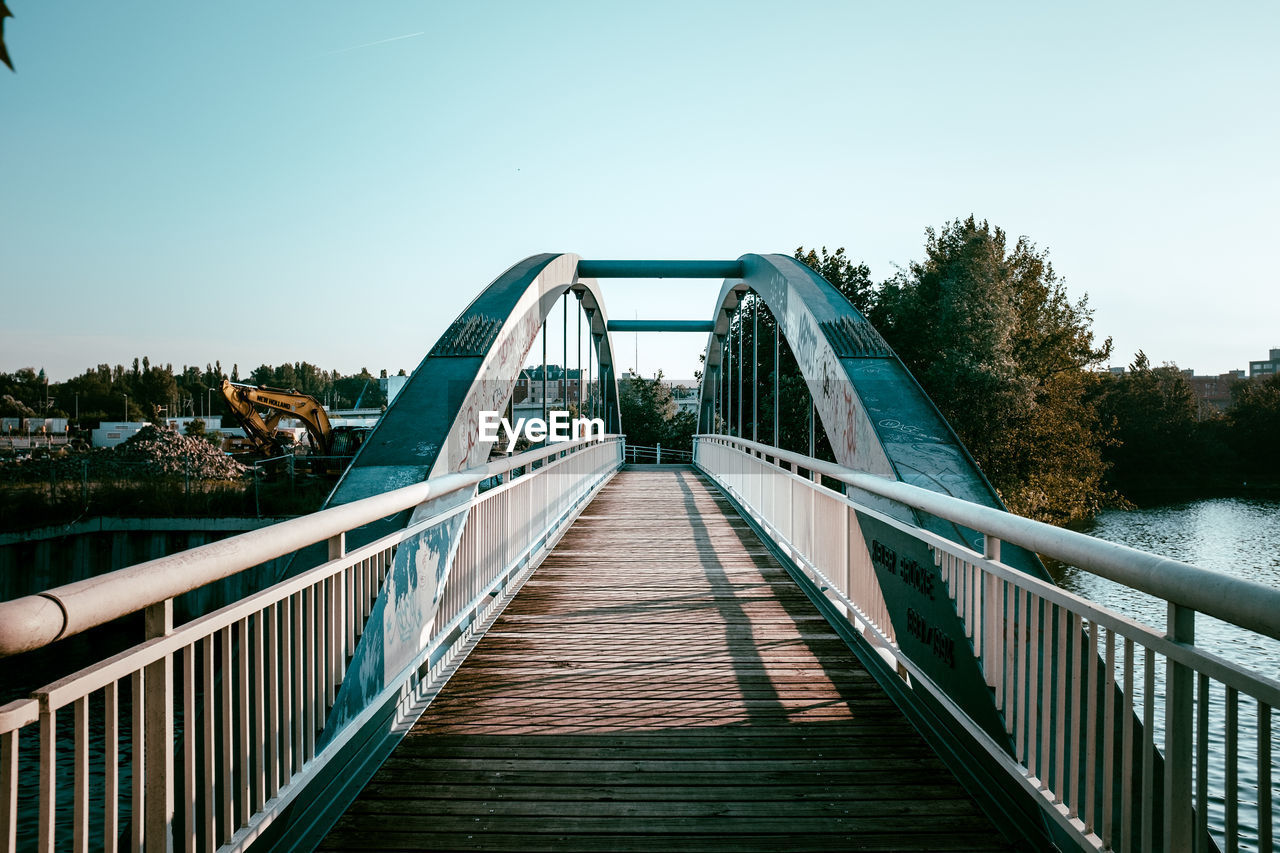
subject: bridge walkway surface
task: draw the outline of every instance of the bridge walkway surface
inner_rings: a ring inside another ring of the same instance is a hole
[[[463,850],[1004,850],[1008,844],[721,493],[691,468],[623,470],[590,503],[323,841],[320,849]]]

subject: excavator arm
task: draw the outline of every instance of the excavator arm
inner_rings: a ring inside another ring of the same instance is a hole
[[[313,397],[296,391],[235,383],[224,379],[219,388],[231,412],[244,428],[247,439],[262,453],[272,453],[280,450],[280,441],[276,436],[276,427],[283,416],[298,418],[305,425],[313,451],[325,457],[332,452],[333,432],[328,417],[320,403]],[[259,409],[265,410],[265,415]]]

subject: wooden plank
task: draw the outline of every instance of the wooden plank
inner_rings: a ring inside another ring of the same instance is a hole
[[[578,853],[582,851],[615,851],[621,853],[636,851],[704,851],[708,853],[776,853],[780,850],[796,853],[831,851],[925,851],[929,853],[992,853],[1011,849],[992,838],[983,839],[972,833],[895,832],[875,834],[861,832],[806,835],[784,832],[773,833],[704,835],[639,833],[595,835],[552,833],[537,836],[516,833],[478,832],[439,833],[385,829],[372,836],[364,826],[348,824],[344,819],[324,842],[324,849],[422,851],[485,850],[493,851]]]
[[[742,519],[734,516],[727,501],[691,470],[623,471],[597,495],[321,845],[321,849],[668,850],[996,850],[1011,849]]]
[[[710,803],[712,808],[742,802],[755,803],[763,809],[785,808],[831,808],[850,803],[871,803],[889,812],[899,808],[928,810],[933,803],[945,808],[968,809],[969,799],[956,795],[954,786],[944,779],[937,784],[916,783],[911,790],[919,799],[902,799],[898,786],[889,784],[849,786],[829,784],[775,785],[747,800],[740,785],[619,786],[607,785],[566,786],[522,785],[504,782],[498,783],[461,784],[436,782],[430,783],[375,781],[365,789],[367,796],[352,806],[352,811],[381,808],[380,804],[396,800],[447,801],[461,814],[472,808],[471,802],[507,801],[526,805],[504,807],[515,813],[536,804],[552,809],[576,808],[595,802],[604,802],[609,808],[626,807],[642,814],[646,808],[675,809],[693,803]],[[564,806],[564,802],[574,802],[575,806]]]

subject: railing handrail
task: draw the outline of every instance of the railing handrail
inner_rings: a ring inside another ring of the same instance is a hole
[[[31,595],[0,603],[0,658],[36,649],[53,642],[142,609],[341,534],[347,531],[550,457],[577,450],[600,439],[588,438],[555,444],[438,477],[194,548]]]
[[[905,483],[888,479],[741,438],[717,434],[695,436],[695,441],[711,441],[739,447],[799,466],[854,487],[984,533],[1138,590],[1275,639],[1280,639],[1280,590],[1257,582],[1239,578],[1019,516]]]

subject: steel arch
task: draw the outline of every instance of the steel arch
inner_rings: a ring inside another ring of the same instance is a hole
[[[741,256],[741,276],[726,279],[718,296],[706,352],[700,403],[700,429],[709,432],[714,428],[715,391],[722,376],[722,346],[729,333],[733,313],[747,292],[755,292],[777,319],[782,336],[788,341],[840,465],[905,482],[984,506],[1005,509],[999,497],[950,426],[894,352],[866,318],[831,284],[798,259],[782,254],[749,254]],[[872,495],[861,495],[869,504],[982,551],[980,534],[890,505]],[[1012,546],[1005,553],[1006,562],[1041,577],[1048,577],[1037,557]]]
[[[508,269],[483,290],[455,320],[420,363],[337,484],[326,505],[337,505],[478,464],[487,457],[489,447],[478,440],[478,413],[483,410],[503,410],[510,399],[523,362],[552,309],[567,290],[578,293],[590,318],[592,348],[596,351],[606,406],[606,432],[620,432],[616,373],[602,296],[595,278],[578,276],[578,255],[548,253],[528,257]]]

